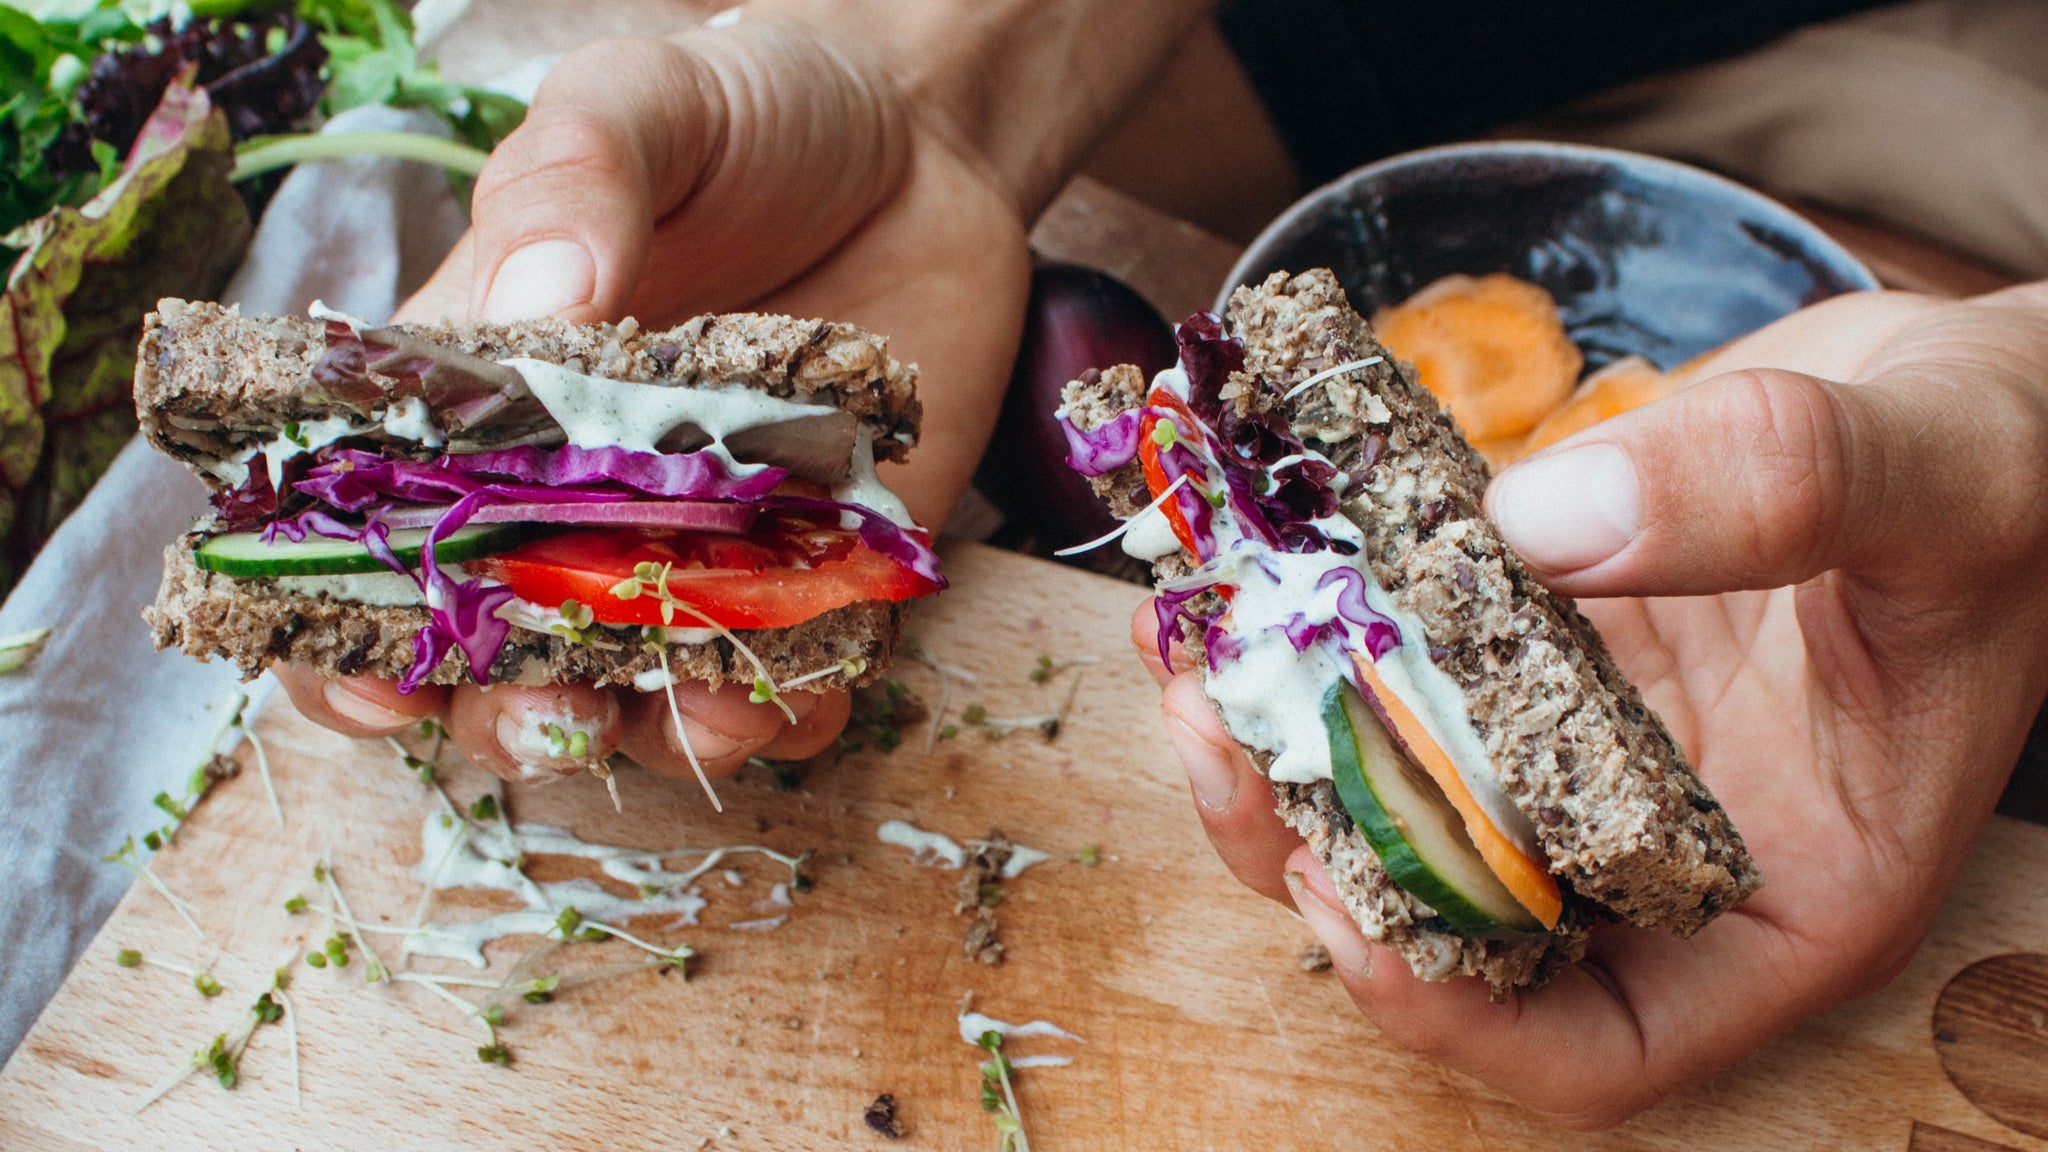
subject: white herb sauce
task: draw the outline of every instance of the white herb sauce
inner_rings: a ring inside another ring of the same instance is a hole
[[[1170,520],[1162,508],[1154,506],[1144,510],[1130,520],[1128,528],[1121,540],[1121,547],[1125,554],[1141,561],[1154,562],[1182,549],[1181,542],[1175,534]]]
[[[526,907],[463,923],[424,925],[408,939],[406,950],[414,954],[462,960],[480,968],[487,967],[484,945],[508,935],[549,933],[563,908],[574,907],[585,919],[619,926],[634,918],[669,914],[671,927],[691,926],[709,903],[692,884],[734,854],[753,853],[782,858],[769,849],[753,845],[645,850],[586,842],[566,829],[547,825],[492,822],[473,826],[436,812],[425,817],[422,828],[422,855],[415,876],[436,890],[464,888],[504,891],[518,895]],[[515,865],[526,856],[571,856],[595,861],[606,877],[637,887],[642,897],[620,897],[587,879],[538,883]],[[669,870],[665,861],[681,857],[702,857],[681,871]]]
[[[1238,557],[1226,628],[1240,646],[1240,654],[1209,673],[1203,685],[1234,739],[1275,756],[1269,775],[1276,782],[1303,783],[1332,779],[1329,738],[1321,705],[1344,672],[1321,644],[1297,653],[1281,628],[1297,613],[1316,626],[1336,619],[1340,584],[1318,589],[1318,582],[1331,570],[1349,568],[1363,576],[1367,605],[1396,622],[1402,642],[1374,663],[1379,675],[1443,751],[1495,826],[1533,855],[1539,853],[1533,825],[1506,795],[1495,777],[1490,755],[1471,722],[1461,686],[1429,659],[1426,635],[1419,619],[1395,606],[1364,560],[1364,534],[1342,514],[1312,520],[1313,526],[1332,540],[1347,542],[1359,549],[1349,557],[1332,550],[1298,554],[1275,551],[1243,535],[1228,504],[1214,511],[1212,522],[1219,557]],[[1185,394],[1185,380],[1176,368],[1154,380]],[[1309,451],[1280,463],[1309,459],[1327,462],[1319,453]]]
[[[1050,853],[1020,845],[1012,845],[1011,854],[999,872],[1002,879],[1014,879],[1028,868],[1053,858]]]
[[[964,849],[957,843],[943,835],[922,830],[904,820],[890,820],[878,827],[878,837],[881,842],[909,849],[914,863],[925,866],[936,866],[952,869],[964,868],[966,857]]]
[[[281,489],[284,463],[292,457],[314,451],[344,437],[366,431],[365,427],[348,417],[339,415],[298,424],[296,440],[282,433],[262,446],[273,491]]]
[[[1082,1038],[1047,1021],[1037,1020],[1021,1025],[1015,1025],[975,1012],[967,1012],[956,1017],[961,1040],[977,1046],[983,1033],[994,1031],[1008,1039],[1043,1037],[1055,1038],[1085,1043]]]
[[[392,437],[417,442],[428,448],[440,448],[446,443],[446,437],[430,418],[430,409],[422,397],[409,397],[389,404],[378,418],[385,432]]]
[[[712,439],[712,449],[743,475],[765,466],[739,464],[724,447],[726,437],[747,429],[809,417],[833,415],[834,407],[800,404],[741,386],[721,388],[675,387],[615,380],[575,372],[561,365],[528,358],[514,358],[500,362],[518,371],[541,404],[567,433],[570,443],[587,449],[613,446],[654,453],[656,441],[682,425],[693,425]]]
[[[377,572],[310,576],[286,576],[270,578],[270,586],[277,591],[364,605],[386,607],[417,606],[424,604],[423,594],[411,576],[386,570]],[[470,578],[459,569],[443,567],[443,573],[457,582]],[[514,600],[501,608],[498,615],[510,619],[506,612],[521,601]]]

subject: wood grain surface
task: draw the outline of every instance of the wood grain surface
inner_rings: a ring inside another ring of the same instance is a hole
[[[708,877],[700,927],[631,926],[701,952],[688,982],[642,973],[563,992],[553,1004],[515,1005],[502,1034],[517,1058],[509,1069],[478,1062],[479,1029],[417,986],[365,985],[360,968],[296,971],[303,1099],[296,1104],[285,1032],[261,1029],[232,1092],[196,1075],[139,1115],[136,1101],[198,1048],[242,1017],[272,969],[320,938],[318,916],[283,912],[316,858],[331,859],[355,913],[367,922],[410,923],[419,892],[420,828],[435,802],[382,744],[346,740],[308,725],[279,696],[261,718],[288,824],[278,829],[252,770],[219,786],[156,865],[169,887],[194,904],[213,945],[202,945],[159,896],[137,885],[0,1076],[0,1149],[412,1148],[795,1149],[896,1146],[865,1129],[861,1113],[879,1092],[894,1094],[913,1149],[992,1148],[995,1135],[977,1101],[976,1052],[955,1033],[961,995],[1001,1020],[1049,1019],[1087,1042],[1013,1041],[1013,1054],[1069,1054],[1072,1065],[1021,1072],[1021,1109],[1038,1152],[1107,1148],[1512,1147],[1533,1149],[1908,1148],[1916,1122],[2026,1152],[2048,1152],[2048,1143],[1992,1121],[1944,1076],[1929,1021],[1939,992],[1957,972],[1986,957],[2048,949],[2048,829],[1996,820],[1927,946],[1890,990],[1823,1016],[1618,1130],[1593,1136],[1557,1131],[1469,1081],[1395,1049],[1354,1013],[1333,978],[1297,965],[1308,935],[1287,913],[1237,888],[1205,844],[1157,720],[1156,692],[1127,650],[1126,621],[1142,590],[1011,554],[965,545],[946,555],[955,591],[917,608],[911,629],[931,656],[976,678],[953,678],[952,712],[971,701],[1002,717],[1051,711],[1073,670],[1043,686],[1027,678],[1036,656],[1096,658],[1057,743],[1027,732],[994,742],[969,731],[927,753],[920,735],[816,769],[791,793],[753,772],[723,787],[727,813],[714,816],[693,785],[624,770],[620,817],[592,778],[510,795],[515,819],[568,825],[588,840],[651,847],[749,842],[818,853],[788,922],[774,931],[738,931],[782,869],[743,857],[744,888]],[[875,832],[896,817],[964,841],[995,827],[1060,857],[1013,880],[999,909],[1008,962],[991,968],[962,959],[952,871],[919,867]],[[207,1000],[174,973],[114,964],[119,948],[211,967],[228,992]],[[637,958],[615,940],[557,953],[564,972]],[[435,904],[432,920],[463,919],[506,904],[458,893]],[[936,704],[937,676],[908,660],[898,670],[919,697]],[[460,802],[481,794],[482,774],[453,766],[442,775]],[[512,939],[491,950],[497,973],[530,942]],[[1096,868],[1063,858],[1092,843],[1103,853]],[[471,972],[448,962],[416,960],[414,971]],[[580,866],[536,859],[557,876]]]

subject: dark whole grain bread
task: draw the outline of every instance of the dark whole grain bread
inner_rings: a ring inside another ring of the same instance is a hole
[[[1431,660],[1457,680],[1507,796],[1531,819],[1553,871],[1578,899],[1635,924],[1689,935],[1763,882],[1732,823],[1570,600],[1549,593],[1506,547],[1479,509],[1489,470],[1430,395],[1379,345],[1332,275],[1319,270],[1292,276],[1281,272],[1234,293],[1227,324],[1246,343],[1247,368],[1224,387],[1223,398],[1243,412],[1273,409],[1285,393],[1316,372],[1377,356],[1383,361],[1333,376],[1289,403],[1285,413],[1295,434],[1355,479],[1342,511],[1363,529],[1371,570],[1396,604],[1425,625]],[[1276,785],[1281,814],[1308,840],[1368,935],[1391,946],[1424,975],[1483,974],[1496,989],[1536,982],[1584,951],[1584,925],[1570,917],[1553,936],[1513,944],[1461,937],[1391,882],[1326,785]],[[1143,403],[1146,381],[1126,365],[1068,385],[1069,418],[1085,430]],[[1094,483],[1116,513],[1126,517],[1148,502],[1142,474],[1134,463]],[[1162,579],[1188,570],[1175,556],[1157,566]],[[1190,623],[1191,653],[1203,651]]]
[[[851,325],[762,314],[700,316],[667,331],[645,332],[635,323],[577,325],[558,320],[447,326],[404,324],[366,331],[421,341],[469,360],[488,373],[498,360],[525,357],[570,365],[613,379],[680,386],[744,386],[801,403],[828,405],[852,413],[870,429],[877,459],[903,459],[916,440],[921,410],[914,388],[916,369],[888,357],[885,340]],[[147,318],[137,360],[134,394],[143,431],[155,448],[183,461],[225,456],[248,443],[271,439],[288,423],[305,423],[339,414],[362,414],[387,401],[421,393],[418,383],[370,370],[363,393],[340,395],[316,372],[328,350],[323,322],[305,317],[248,317],[218,304],[166,299]]]

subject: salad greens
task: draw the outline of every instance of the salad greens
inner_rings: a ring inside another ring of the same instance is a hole
[[[238,263],[272,184],[263,175],[297,162],[360,154],[401,155],[474,177],[491,148],[525,115],[520,101],[451,82],[419,50],[412,13],[394,0],[32,0],[0,7],[0,250],[12,263],[0,309],[0,595],[135,431],[129,385],[142,316],[162,296],[214,296]],[[455,139],[397,133],[317,134],[320,119],[371,103],[426,110],[446,121]]]

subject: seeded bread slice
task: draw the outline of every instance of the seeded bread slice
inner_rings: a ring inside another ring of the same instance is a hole
[[[1422,620],[1432,661],[1456,679],[1508,796],[1531,818],[1553,871],[1576,896],[1638,925],[1689,934],[1757,888],[1763,881],[1732,824],[1570,600],[1550,594],[1507,549],[1479,510],[1489,471],[1428,393],[1379,345],[1327,270],[1289,276],[1281,272],[1234,295],[1227,324],[1247,345],[1247,370],[1224,387],[1223,398],[1245,412],[1272,409],[1286,392],[1317,372],[1378,356],[1381,362],[1335,375],[1291,402],[1287,412],[1294,433],[1355,479],[1343,511],[1362,528],[1373,573],[1397,605]],[[1420,974],[1477,972],[1499,987],[1538,980],[1584,948],[1579,928],[1570,928],[1535,955],[1432,931],[1416,902],[1395,890],[1326,788],[1279,786],[1282,815],[1308,838],[1366,931],[1403,953]],[[1142,402],[1146,381],[1128,366],[1086,376],[1067,387],[1069,418],[1087,430]],[[1134,464],[1094,482],[1118,515],[1129,515],[1147,501],[1142,475]],[[1162,579],[1186,570],[1175,557],[1159,565]]]
[[[272,580],[230,578],[198,568],[191,555],[199,537],[186,536],[165,550],[165,574],[155,604],[143,610],[159,649],[178,644],[194,657],[227,659],[252,679],[273,661],[296,662],[327,676],[401,677],[413,663],[413,636],[429,622],[425,607],[364,605],[283,590]],[[763,663],[777,684],[859,657],[865,670],[849,677],[842,668],[805,685],[820,692],[854,687],[880,678],[900,636],[901,604],[870,600],[843,607],[785,629],[738,630],[734,633]],[[602,633],[601,646],[572,643],[566,637],[514,627],[491,672],[493,682],[631,684],[635,676],[660,670],[661,658],[643,649],[637,628]],[[716,636],[701,644],[667,644],[667,668],[677,681],[752,684],[758,672],[730,641]],[[454,685],[469,680],[467,663],[459,647],[452,649],[425,682]]]
[[[888,357],[886,340],[851,325],[762,314],[702,315],[668,331],[646,332],[635,323],[577,325],[558,320],[448,326],[403,324],[376,331],[401,335],[476,361],[486,370],[502,359],[525,357],[568,365],[609,378],[682,387],[740,385],[805,404],[829,405],[854,414],[869,428],[877,459],[902,459],[916,440],[922,408],[914,392],[916,369]],[[224,457],[248,443],[273,439],[288,422],[302,424],[336,415],[363,416],[392,399],[419,394],[419,385],[369,370],[366,387],[344,393],[316,370],[329,350],[323,322],[301,317],[247,317],[216,304],[165,298],[147,318],[137,360],[135,397],[142,430],[156,448],[181,461]]]

